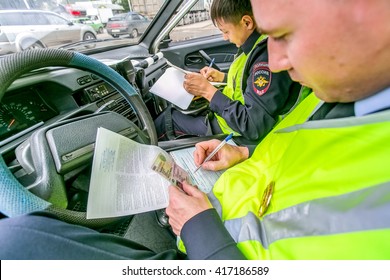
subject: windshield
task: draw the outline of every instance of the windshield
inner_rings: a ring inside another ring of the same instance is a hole
[[[83,52],[102,49],[113,48],[140,43],[145,34],[154,32],[158,37],[164,26],[158,26],[151,30],[153,20],[159,13],[163,14],[166,11],[160,11],[164,6],[165,0],[110,0],[100,1],[80,0],[76,1],[68,0],[47,1],[43,0],[8,0],[0,2],[0,55],[8,54],[36,48],[64,48]],[[215,34],[220,35],[220,31],[213,25],[209,17],[209,8],[212,0],[199,0],[176,25],[167,36],[172,42],[191,39],[201,36],[207,36]],[[194,0],[183,0],[176,13],[172,13],[171,18],[188,2]]]

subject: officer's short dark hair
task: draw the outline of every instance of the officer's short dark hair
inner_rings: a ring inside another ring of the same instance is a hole
[[[253,19],[253,14],[251,5],[250,0],[213,0],[212,4],[210,8],[210,15],[214,25],[217,25],[217,22],[222,19],[225,23],[226,22],[234,24],[238,24],[244,15],[250,15]]]

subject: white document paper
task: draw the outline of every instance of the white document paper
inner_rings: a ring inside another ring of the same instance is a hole
[[[87,219],[112,217],[130,215],[168,207],[168,190],[169,182],[151,169],[151,165],[158,154],[162,152],[167,153],[160,148],[155,146],[141,144],[123,136],[100,127],[98,130],[93,161],[92,172],[88,198],[87,215]]]
[[[194,162],[194,158],[193,154],[196,148],[194,147],[178,150],[170,152],[171,155],[176,163],[182,167],[183,169],[187,171],[191,178],[193,182],[201,191],[205,193],[209,193],[212,189],[215,183],[225,170],[217,171],[211,171],[200,168],[195,174],[194,172],[197,167]]]
[[[194,172],[196,168],[193,155],[195,147],[187,148],[173,151],[169,153],[157,146],[141,144],[119,134],[103,128],[98,128],[93,161],[88,198],[87,211],[87,219],[115,217],[136,214],[164,208],[168,206],[169,200],[168,187],[172,183],[151,168],[157,156],[162,153],[187,171],[193,182],[202,191],[206,193],[211,191],[215,183],[224,171],[208,171],[200,168],[195,174]],[[228,143],[236,145],[231,139]]]
[[[191,71],[188,71],[181,68],[171,63],[170,61],[166,60],[166,61],[169,66],[174,68],[184,73],[184,74],[191,73]]]
[[[184,78],[185,73],[183,71],[176,68],[171,67],[166,69],[165,73],[157,80],[150,90],[155,95],[159,96],[175,105],[184,110],[188,108],[194,96],[186,91],[183,86]]]

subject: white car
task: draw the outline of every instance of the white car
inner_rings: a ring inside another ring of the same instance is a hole
[[[80,41],[96,39],[96,33],[93,28],[87,25],[76,24],[54,13],[40,10],[0,10],[0,55],[21,51],[33,48],[43,48]]]

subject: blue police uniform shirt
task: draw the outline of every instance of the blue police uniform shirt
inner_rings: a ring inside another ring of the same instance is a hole
[[[355,115],[359,117],[389,108],[390,108],[390,87],[374,95],[361,100],[355,102],[354,105]]]

